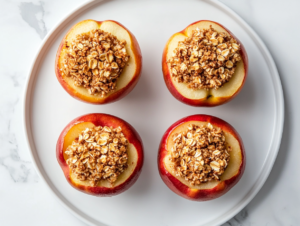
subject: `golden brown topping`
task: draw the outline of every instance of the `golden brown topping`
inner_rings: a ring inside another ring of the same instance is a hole
[[[116,128],[99,126],[91,129],[88,128],[80,133],[80,135],[73,141],[72,145],[68,146],[65,153],[69,157],[66,161],[75,176],[80,180],[89,180],[91,185],[95,187],[100,180],[107,180],[112,183],[116,181],[118,177],[128,166],[127,161],[128,161],[127,148],[128,142],[123,133],[121,127]]]
[[[235,71],[237,62],[241,60],[240,52],[240,46],[234,38],[224,32],[217,32],[211,26],[210,28],[201,30],[197,29],[192,32],[192,37],[186,38],[185,40],[178,43],[178,47],[174,51],[173,56],[168,61],[171,71],[171,75],[180,83],[187,83],[189,88],[196,89],[217,89],[221,87],[230,80]]]
[[[175,134],[173,138],[174,146],[172,147],[170,160],[174,163],[173,168],[175,172],[176,176],[180,176],[184,178],[193,185],[198,185],[213,180],[220,180],[220,178],[227,166],[230,158],[231,147],[227,145],[224,134],[221,128],[214,128],[210,123],[206,126],[189,125],[188,130],[181,133]]]
[[[64,59],[64,67],[60,69],[64,75],[69,76],[73,79],[76,86],[81,86],[87,88],[90,94],[99,94],[103,97],[115,89],[117,80],[129,60],[129,56],[126,51],[126,41],[119,41],[116,36],[102,30],[98,29],[97,30],[93,30],[88,33],[77,35],[76,39],[69,43],[66,42],[67,53]]]

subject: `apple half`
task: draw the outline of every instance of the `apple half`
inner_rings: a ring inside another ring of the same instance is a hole
[[[246,161],[244,148],[242,140],[234,128],[226,122],[216,117],[207,115],[193,115],[181,119],[170,126],[163,136],[158,151],[158,167],[160,175],[165,184],[174,192],[180,196],[193,201],[205,201],[217,198],[225,194],[240,180],[244,172]],[[170,161],[171,149],[174,143],[172,138],[174,134],[187,130],[189,124],[194,124],[199,126],[208,124],[211,123],[214,127],[218,127],[223,130],[227,143],[232,149],[230,153],[230,159],[227,167],[221,176],[219,181],[215,180],[197,185],[192,185],[182,177],[176,175],[172,168],[172,162]]]
[[[95,113],[78,117],[69,123],[62,131],[58,139],[56,149],[56,154],[57,160],[67,180],[73,187],[82,192],[96,196],[111,196],[119,194],[125,191],[135,183],[139,176],[142,169],[144,156],[143,153],[143,146],[141,138],[135,129],[127,122],[117,117],[106,114]],[[128,141],[128,148],[127,152],[128,156],[128,168],[123,173],[119,175],[116,181],[112,184],[106,180],[102,180],[94,187],[90,186],[89,181],[81,181],[77,179],[70,169],[66,162],[68,157],[65,153],[67,148],[81,132],[87,128],[91,128],[95,126],[106,126],[116,128],[120,126],[125,137]]]
[[[245,82],[247,76],[248,70],[248,59],[246,51],[244,47],[240,41],[226,28],[220,24],[216,22],[206,20],[202,20],[194,23],[188,26],[183,30],[175,34],[170,38],[165,46],[163,53],[162,60],[162,70],[165,82],[167,87],[173,96],[180,101],[186,104],[193,106],[217,106],[225,103],[231,100],[239,93],[243,86]],[[192,31],[198,28],[201,30],[210,28],[211,25],[217,32],[224,32],[231,35],[235,39],[236,39],[241,48],[240,53],[242,60],[238,62],[236,68],[235,72],[229,81],[222,87],[218,89],[208,89],[210,90],[202,89],[194,90],[188,87],[186,83],[179,83],[175,80],[171,74],[170,68],[167,62],[172,56],[173,50],[178,47],[178,42],[184,40],[192,35]]]
[[[138,81],[140,77],[142,66],[142,57],[140,48],[138,43],[135,37],[129,30],[119,23],[115,21],[110,20],[102,21],[88,20],[84,20],[74,25],[68,32],[61,42],[57,52],[55,64],[55,70],[56,76],[59,82],[66,91],[73,97],[84,102],[95,104],[104,104],[113,102],[118,100],[125,96],[134,88]],[[123,71],[118,79],[116,86],[116,89],[111,92],[107,95],[103,97],[99,95],[94,95],[90,94],[86,88],[82,87],[75,86],[73,80],[69,77],[62,75],[60,69],[64,67],[63,60],[67,51],[65,44],[66,42],[70,42],[75,39],[78,34],[86,33],[95,29],[100,29],[110,33],[115,36],[120,40],[126,40],[126,48],[127,52],[130,57],[128,62]]]

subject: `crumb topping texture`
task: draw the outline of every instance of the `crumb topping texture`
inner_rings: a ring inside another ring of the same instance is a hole
[[[103,127],[99,126],[91,129],[88,128],[81,132],[79,136],[73,141],[72,145],[68,146],[65,153],[68,157],[66,161],[72,172],[76,177],[78,179],[82,181],[88,180],[91,186],[96,186],[100,180],[106,180],[113,184],[117,179],[119,175],[127,169],[128,165],[128,156],[127,152],[128,148],[128,141],[124,136],[121,127],[115,128],[105,126]]]
[[[229,162],[231,147],[226,144],[226,139],[221,128],[214,128],[210,123],[206,126],[199,126],[192,124],[188,126],[188,130],[181,133],[174,134],[172,138],[174,142],[174,146],[172,147],[170,160],[173,164],[173,169],[176,176],[179,176],[190,182],[191,185],[199,185],[199,184],[214,180],[220,180],[220,177],[224,172]]]
[[[117,79],[118,79],[129,60],[129,56],[125,48],[126,44],[125,40],[120,41],[113,35],[100,29],[96,29],[89,32],[77,35],[75,40],[70,43],[66,41],[65,45],[67,52],[63,61],[63,66],[60,70],[62,74],[72,78],[76,86],[87,88],[90,94],[96,95],[105,96],[116,88]]]
[[[171,70],[171,76],[174,77],[177,82],[182,83],[187,83],[189,88],[194,89],[218,89],[230,80],[235,71],[237,63],[241,60],[240,51],[240,46],[234,38],[225,32],[217,32],[211,25],[209,29],[197,29],[192,31],[192,37],[187,37],[184,41],[180,41],[174,51],[172,57],[167,61]]]

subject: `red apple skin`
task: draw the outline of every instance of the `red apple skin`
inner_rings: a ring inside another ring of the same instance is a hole
[[[144,160],[143,148],[143,144],[141,138],[137,132],[130,124],[123,120],[117,117],[111,115],[98,113],[94,113],[81,116],[71,121],[64,129],[61,133],[58,139],[56,147],[56,154],[57,160],[64,173],[65,177],[71,186],[78,190],[87,194],[96,196],[101,197],[108,197],[117,195],[125,191],[131,187],[137,180],[141,172]],[[92,122],[96,126],[109,126],[115,127],[121,126],[123,133],[128,140],[128,142],[134,145],[137,151],[138,155],[138,159],[136,167],[133,172],[126,181],[119,185],[115,187],[110,188],[104,187],[99,187],[85,186],[78,184],[71,180],[70,175],[70,169],[65,160],[63,154],[64,138],[67,133],[73,126],[83,122]]]
[[[168,129],[164,134],[162,138],[159,146],[158,155],[158,167],[159,173],[162,179],[167,186],[174,192],[178,195],[189,200],[196,201],[206,201],[218,198],[226,193],[239,181],[243,174],[245,169],[246,163],[244,147],[243,143],[241,138],[235,129],[229,124],[223,120],[213,116],[207,115],[202,115],[194,115],[183,118],[171,125]],[[229,179],[223,181],[214,187],[210,189],[206,189],[202,190],[196,189],[193,190],[181,182],[175,177],[170,173],[167,170],[164,165],[163,158],[168,154],[167,145],[167,141],[170,134],[174,128],[181,124],[190,121],[194,121],[209,122],[213,125],[219,127],[224,131],[226,131],[233,135],[239,142],[241,150],[242,156],[242,163],[237,174]]]
[[[115,23],[127,30],[131,37],[132,45],[132,49],[135,57],[136,63],[136,71],[131,81],[124,87],[116,92],[111,94],[104,99],[100,101],[93,98],[90,98],[79,93],[67,84],[67,83],[63,78],[59,69],[58,64],[61,52],[63,48],[66,38],[69,33],[76,25],[73,26],[65,36],[61,42],[56,55],[55,66],[55,70],[56,76],[59,82],[66,91],[74,98],[83,102],[97,105],[102,104],[106,104],[114,102],[121,99],[131,92],[138,82],[141,75],[142,65],[142,56],[141,52],[140,47],[135,37],[125,26],[118,22],[113,20],[105,20],[110,21]],[[100,24],[106,21],[94,21]],[[79,23],[83,23],[86,21],[82,21]]]
[[[180,94],[176,88],[173,84],[171,80],[171,74],[168,67],[167,60],[167,55],[168,45],[173,36],[170,38],[165,47],[163,52],[162,59],[162,70],[164,78],[164,80],[168,89],[173,96],[178,100],[183,103],[188,105],[197,107],[201,106],[206,107],[212,107],[224,104],[233,99],[241,90],[244,85],[245,82],[248,74],[248,57],[245,48],[241,42],[226,28],[222,25],[216,22],[207,20],[200,20],[193,23],[188,26],[183,30],[174,34],[175,35],[179,33],[186,34],[187,29],[191,26],[200,22],[210,22],[218,25],[225,29],[234,39],[236,39],[239,44],[241,49],[240,52],[241,57],[244,63],[244,68],[245,74],[244,79],[241,86],[239,88],[232,96],[228,97],[220,97],[212,99],[208,97],[201,99],[189,99]]]

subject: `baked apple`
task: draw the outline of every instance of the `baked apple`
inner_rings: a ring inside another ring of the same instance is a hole
[[[223,195],[227,192],[239,181],[243,174],[246,162],[243,143],[240,137],[234,128],[226,122],[213,116],[205,115],[194,115],[181,119],[170,126],[163,136],[159,147],[158,156],[158,166],[160,175],[165,184],[175,193],[187,199],[197,201],[203,201],[215,199]]]
[[[202,20],[192,24],[183,30],[173,35],[168,41],[164,49],[162,59],[162,69],[166,85],[173,96],[180,101],[186,104],[194,106],[216,106],[227,102],[237,95],[242,88],[246,79],[248,70],[248,58],[244,47],[240,41],[227,29],[218,23],[212,21]]]
[[[63,130],[58,139],[56,149],[56,154],[58,162],[68,182],[75,188],[80,191],[91,195],[100,196],[113,196],[125,191],[134,184],[140,175],[143,164],[143,146],[141,138],[133,127],[123,120],[114,116],[105,114],[94,113],[79,117],[70,122]]]
[[[109,20],[105,21],[85,20],[78,23],[72,27],[63,39],[57,51],[55,66],[56,77],[64,89],[73,97],[82,101],[94,104],[103,104],[113,102],[127,95],[134,87],[137,83],[141,74],[142,62],[142,58],[140,48],[135,36],[126,28],[118,22]]]

